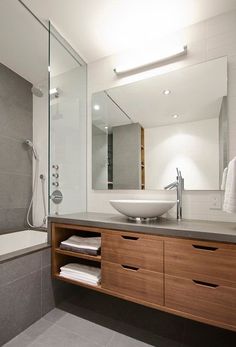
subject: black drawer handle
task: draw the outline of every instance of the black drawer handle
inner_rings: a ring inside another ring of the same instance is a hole
[[[122,235],[122,238],[129,240],[138,240],[139,238],[140,237],[128,236]]]
[[[216,247],[206,246],[193,244],[192,246],[196,249],[199,249],[209,251],[215,251],[219,248]]]
[[[121,265],[122,267],[128,270],[137,271],[139,270],[139,267],[137,267],[126,265]]]
[[[197,280],[192,280],[195,284],[203,286],[212,288],[216,288],[220,286],[219,285],[206,282]]]

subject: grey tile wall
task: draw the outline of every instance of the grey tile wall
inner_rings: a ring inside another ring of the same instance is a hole
[[[24,330],[52,309],[62,300],[73,294],[74,286],[52,280],[51,276],[50,255],[50,247],[43,250],[26,255],[17,258],[0,264],[0,347],[5,343]]]
[[[32,139],[32,122],[33,118],[32,107],[32,102],[31,83],[30,83],[2,64],[0,64],[0,194],[1,198],[0,207],[0,234],[8,230],[24,228],[27,208],[31,196],[32,174],[32,160],[31,153],[27,150],[23,144],[24,139]]]

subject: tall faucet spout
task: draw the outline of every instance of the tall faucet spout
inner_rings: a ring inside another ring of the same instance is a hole
[[[178,188],[177,187],[178,182],[176,181],[174,182],[173,182],[163,188],[166,190],[169,190],[174,188]]]
[[[169,190],[175,188],[176,188],[177,196],[177,220],[182,220],[182,193],[184,189],[184,180],[182,176],[181,171],[177,168],[176,167],[177,175],[177,179],[175,182],[171,183],[165,187],[164,188],[165,190]]]

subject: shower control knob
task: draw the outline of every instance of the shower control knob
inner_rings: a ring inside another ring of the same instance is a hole
[[[59,183],[57,182],[53,182],[52,185],[58,187],[59,185]]]
[[[51,175],[55,178],[59,178],[59,174],[58,173],[54,173]]]
[[[59,168],[59,166],[57,165],[52,165],[52,167],[53,169],[58,170]]]

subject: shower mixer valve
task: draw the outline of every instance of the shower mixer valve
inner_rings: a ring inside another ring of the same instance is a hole
[[[52,174],[52,176],[54,180],[52,183],[52,184],[54,187],[58,187],[59,185],[59,165],[55,164],[53,164],[52,167],[55,171]]]
[[[59,185],[59,183],[57,182],[53,182],[52,185],[58,187]]]

